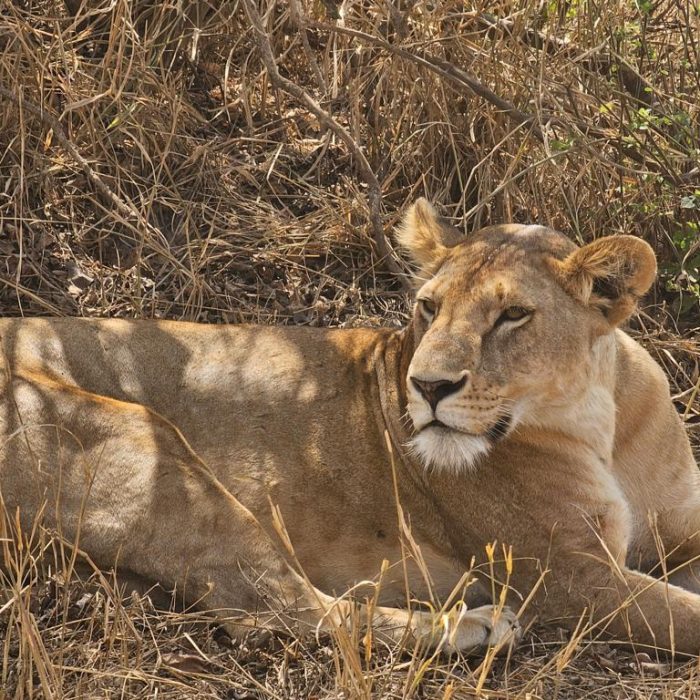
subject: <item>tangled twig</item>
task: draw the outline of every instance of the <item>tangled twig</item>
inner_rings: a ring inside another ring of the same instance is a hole
[[[568,131],[573,127],[590,137],[610,141],[610,134],[603,129],[576,119],[565,120],[552,114],[544,113],[536,116],[523,111],[488,88],[472,74],[440,58],[414,50],[410,51],[376,36],[352,28],[315,21],[308,24],[314,28],[346,35],[379,47],[388,52],[425,68],[458,86],[482,98],[497,108],[517,126],[529,127],[529,133],[541,143],[545,143],[545,137],[540,124],[545,123],[551,127],[558,127]],[[656,170],[666,180],[676,185],[683,179],[667,165],[661,162],[663,154],[650,160],[643,154],[644,146],[638,139],[634,138],[634,144],[619,141],[611,144],[622,154],[639,164]],[[597,157],[619,170],[621,165],[597,155]]]
[[[514,105],[489,89],[472,74],[436,57],[424,55],[409,51],[378,37],[350,28],[315,21],[308,24],[318,29],[347,35],[378,46],[389,52],[420,65],[445,78],[464,87],[493,105],[519,126],[530,126],[530,132],[539,142],[544,142],[544,137],[535,117],[520,110]]]
[[[146,220],[134,206],[120,198],[105,182],[91,166],[67,136],[62,126],[57,119],[46,110],[41,108],[25,96],[16,94],[0,85],[0,95],[6,97],[37,117],[51,129],[55,138],[81,168],[86,176],[126,220],[135,222],[144,229],[153,235],[167,247],[167,243],[165,237],[161,231]]]
[[[385,234],[382,220],[381,207],[382,196],[380,184],[362,149],[351,135],[299,85],[282,76],[278,70],[268,35],[263,26],[262,19],[253,0],[244,0],[247,13],[258,39],[258,45],[263,63],[273,85],[297,100],[316,116],[322,125],[333,132],[347,147],[355,159],[359,171],[368,188],[369,221],[373,241],[380,259],[389,271],[398,276],[406,288],[410,288],[403,270],[391,245]]]

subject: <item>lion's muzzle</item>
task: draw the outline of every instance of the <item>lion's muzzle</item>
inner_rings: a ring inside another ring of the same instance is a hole
[[[463,389],[467,382],[469,373],[465,371],[460,379],[453,381],[449,379],[430,380],[411,377],[411,382],[423,398],[427,401],[430,406],[432,411],[435,412],[438,404],[442,399]]]

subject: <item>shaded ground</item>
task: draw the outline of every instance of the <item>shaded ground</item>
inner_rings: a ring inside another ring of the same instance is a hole
[[[280,636],[260,644],[253,639],[238,644],[198,615],[155,611],[147,598],[133,597],[123,600],[113,597],[108,588],[74,584],[66,588],[54,582],[35,589],[22,624],[11,616],[0,624],[5,641],[3,683],[7,697],[238,698],[319,698],[360,697],[465,698],[474,697],[509,698],[696,698],[700,687],[697,662],[675,667],[642,654],[635,655],[598,641],[569,646],[566,632],[554,628],[529,630],[524,643],[507,659],[496,659],[483,674],[482,659],[429,659],[424,655],[376,646],[369,652],[359,641],[351,655],[336,638],[300,639]],[[32,682],[21,663],[32,657]]]

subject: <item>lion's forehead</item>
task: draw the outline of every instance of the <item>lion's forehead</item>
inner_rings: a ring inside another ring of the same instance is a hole
[[[542,284],[545,277],[553,277],[546,262],[550,258],[562,259],[577,247],[562,234],[541,226],[528,226],[511,224],[484,229],[452,249],[428,287],[443,295],[452,291],[461,295],[480,300],[484,303],[496,303],[504,301],[511,303],[524,302],[517,296],[535,293],[542,295]]]
[[[542,258],[536,259],[522,251],[503,251],[491,251],[492,255],[474,255],[467,251],[446,262],[425,288],[433,294],[439,295],[443,304],[450,297],[454,297],[454,301],[461,304],[470,301],[488,305],[515,304],[525,304],[528,296],[534,294],[541,296],[543,292],[543,278],[551,275]]]
[[[529,262],[534,263],[546,257],[564,258],[576,248],[575,244],[559,232],[540,226],[503,225],[484,229],[474,234],[462,244],[454,247],[450,257],[462,264],[481,267],[491,264],[507,266],[511,263],[525,264]]]
[[[501,248],[506,247],[512,250],[521,250],[532,255],[548,255],[562,258],[575,250],[577,246],[561,232],[539,225],[506,224],[487,227],[469,235],[469,243],[487,248]]]

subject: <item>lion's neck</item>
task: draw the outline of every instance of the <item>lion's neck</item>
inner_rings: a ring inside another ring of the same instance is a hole
[[[406,447],[411,437],[410,420],[407,411],[407,398],[406,379],[410,363],[414,350],[414,331],[411,323],[407,327],[390,335],[378,349],[379,354],[375,360],[384,427],[391,441],[392,459],[414,486],[421,490],[425,487],[425,469],[409,453]]]
[[[414,349],[414,334],[411,323],[407,327],[388,336],[384,342],[377,349],[378,356],[374,359],[379,385],[379,391],[382,403],[382,411],[385,424],[395,449],[400,451],[409,438],[409,433],[406,426],[407,421],[406,412],[406,378],[410,362]]]
[[[611,333],[596,340],[593,346],[591,362],[579,387],[573,382],[563,381],[558,390],[559,396],[550,399],[537,406],[532,406],[532,417],[522,419],[523,431],[529,426],[559,433],[584,445],[594,452],[597,457],[608,463],[612,460],[616,423],[615,389],[617,342],[615,334]]]

